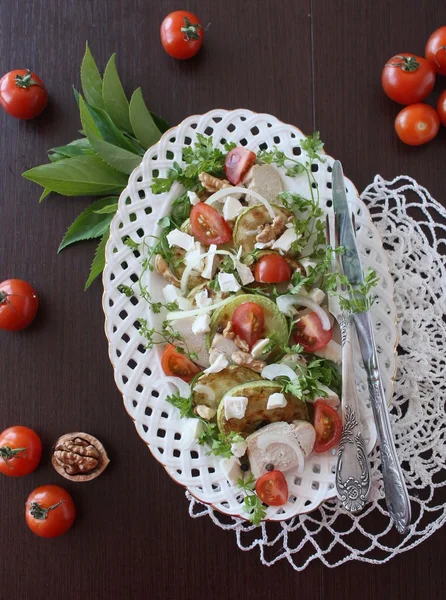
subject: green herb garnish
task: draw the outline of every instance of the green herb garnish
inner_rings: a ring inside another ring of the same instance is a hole
[[[255,525],[259,525],[266,515],[267,508],[260,499],[255,492],[255,480],[252,473],[245,479],[240,477],[237,482],[238,487],[245,492],[244,503],[243,501],[244,509],[249,515],[250,521]]]

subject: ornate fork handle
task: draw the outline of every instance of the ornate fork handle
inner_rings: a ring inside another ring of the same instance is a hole
[[[352,314],[342,313],[339,318],[342,340],[342,410],[343,430],[338,449],[338,457],[336,471],[336,486],[337,494],[344,508],[353,513],[362,510],[368,499],[370,493],[371,483],[370,471],[364,439],[361,431],[353,364],[352,341],[353,325]]]

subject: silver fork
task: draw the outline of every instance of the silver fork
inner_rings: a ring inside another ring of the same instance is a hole
[[[341,404],[343,429],[338,448],[337,463],[335,479],[337,495],[343,507],[350,512],[355,513],[363,509],[370,495],[371,483],[370,469],[364,440],[361,428],[353,361],[352,340],[354,325],[352,314],[341,310],[337,296],[329,295],[328,300],[329,310],[339,324],[341,334],[342,350],[342,399]],[[339,246],[339,242],[335,220],[335,214],[327,215],[326,228],[328,244],[334,249]],[[332,261],[332,269],[342,273],[342,267],[337,255],[334,255]]]

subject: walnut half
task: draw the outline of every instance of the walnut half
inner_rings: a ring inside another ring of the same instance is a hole
[[[61,436],[54,445],[52,456],[52,465],[58,473],[67,479],[74,481],[89,481],[100,475],[108,465],[109,460],[105,449],[99,440],[89,434],[80,432],[75,432]]]

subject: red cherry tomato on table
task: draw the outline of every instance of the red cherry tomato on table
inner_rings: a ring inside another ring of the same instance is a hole
[[[253,152],[242,147],[236,147],[229,151],[226,157],[224,167],[226,178],[234,185],[238,185],[251,167],[255,164],[256,158],[256,154]]]
[[[295,327],[294,338],[297,343],[303,346],[304,350],[307,352],[314,352],[323,348],[327,345],[332,338],[333,332],[332,327],[328,330],[323,329],[320,317],[314,312],[310,312],[299,319]]]
[[[260,258],[255,267],[254,275],[257,282],[266,283],[278,283],[291,280],[291,268],[286,259],[278,254],[267,254]]]
[[[23,329],[29,325],[35,317],[38,306],[38,297],[36,291],[27,282],[17,279],[9,279],[0,283],[0,329],[15,331]]]
[[[199,50],[203,42],[204,36],[204,29],[199,19],[193,13],[181,10],[170,13],[164,20],[161,25],[160,31],[162,46],[167,53],[174,58],[181,59],[187,59],[193,57]]]
[[[314,447],[314,451],[317,453],[321,453],[330,449],[336,445],[341,437],[342,429],[342,423],[340,418],[335,409],[322,400],[319,400],[314,403],[314,425],[316,433],[316,439]]]
[[[42,444],[40,438],[33,430],[23,426],[13,426],[3,431],[0,435],[0,472],[8,476],[14,477],[18,477],[26,475],[34,471],[37,467],[40,461],[42,450]]]
[[[75,506],[70,494],[60,487],[55,485],[44,485],[34,490],[30,495],[27,500],[25,508],[25,515],[26,521],[30,529],[38,536],[48,538],[52,538],[60,536],[67,532],[71,527],[75,518]]]
[[[270,506],[280,506],[286,504],[288,500],[288,484],[282,472],[278,470],[273,470],[267,472],[258,479],[256,483],[256,493],[262,502]]]
[[[425,51],[426,58],[432,65],[436,72],[442,75],[446,75],[446,26],[442,26],[433,33],[428,40]]]
[[[220,213],[210,205],[200,202],[192,208],[190,216],[190,221],[193,234],[202,244],[207,245],[215,244],[217,245],[225,243],[231,239],[232,233],[228,224]]]
[[[28,70],[22,69],[11,71],[3,76],[0,82],[0,103],[6,112],[12,116],[21,119],[29,120],[39,115],[47,105],[48,93],[43,83],[39,77]]]
[[[437,111],[439,115],[442,125],[446,127],[446,89],[440,96],[437,103]]]
[[[254,302],[246,302],[239,305],[235,310],[232,316],[232,324],[233,332],[248,344],[250,348],[264,335],[264,313],[262,308]]]
[[[419,103],[404,108],[397,116],[395,122],[395,129],[400,140],[409,145],[416,146],[423,144],[433,139],[438,133],[440,122],[440,118],[437,112],[430,105]]]
[[[201,369],[186,356],[187,355],[182,354],[176,350],[175,346],[168,344],[164,350],[161,359],[161,365],[165,375],[178,377],[189,383],[197,373],[199,373]]]
[[[382,74],[382,85],[385,92],[391,99],[398,103],[405,105],[417,103],[426,98],[431,92],[435,83],[435,72],[431,64],[424,58],[408,53],[396,55],[385,64]]]

